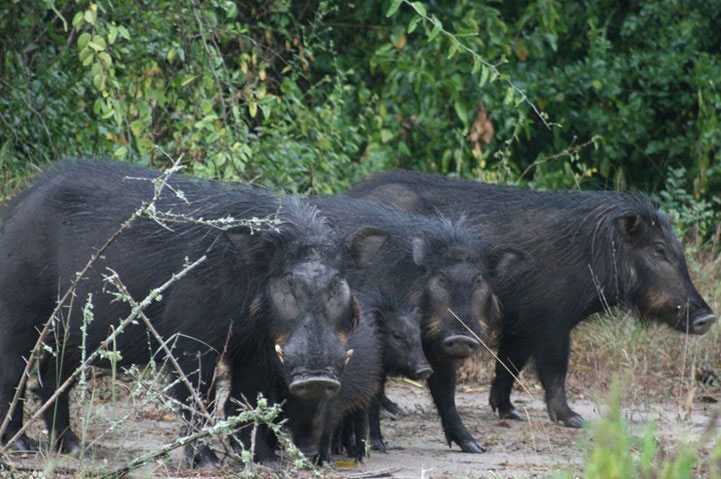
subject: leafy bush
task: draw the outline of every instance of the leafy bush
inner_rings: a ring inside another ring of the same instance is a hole
[[[257,181],[303,193],[336,191],[378,168],[405,167],[497,181],[529,183],[541,188],[632,188],[650,192],[675,190],[671,168],[685,170],[685,189],[694,201],[705,200],[710,210],[719,211],[712,199],[721,189],[721,92],[717,81],[721,76],[719,10],[709,1],[612,2],[608,0],[504,2],[418,2],[387,0],[381,3],[278,0],[229,1],[215,0],[93,2],[58,0],[51,2],[5,2],[0,8],[0,168],[7,179],[28,176],[36,165],[68,156],[99,155],[156,166],[167,165],[166,155],[182,158],[198,176]],[[3,196],[9,196],[20,184],[5,182]]]

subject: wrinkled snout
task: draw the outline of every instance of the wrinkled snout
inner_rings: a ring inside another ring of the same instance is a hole
[[[314,375],[293,379],[289,386],[290,393],[300,398],[308,400],[324,400],[329,399],[337,395],[340,389],[340,382],[326,375]]]
[[[689,333],[693,334],[702,335],[706,333],[712,326],[717,320],[717,316],[711,313],[703,314],[695,318],[690,322]]]
[[[457,359],[462,359],[470,356],[477,352],[480,347],[480,343],[475,339],[466,335],[453,335],[444,339],[441,346],[443,353]]]

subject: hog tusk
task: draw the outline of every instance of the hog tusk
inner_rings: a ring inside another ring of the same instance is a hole
[[[351,349],[347,351],[345,357],[345,364],[347,364],[353,355],[354,351],[355,350]]]
[[[283,361],[283,352],[282,347],[278,344],[276,344],[275,347],[275,351],[282,365]]]

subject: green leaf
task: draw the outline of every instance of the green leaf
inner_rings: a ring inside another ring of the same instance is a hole
[[[100,75],[95,75],[93,78],[93,84],[97,89],[101,91],[104,90],[105,86],[106,78],[104,74],[98,74]]]
[[[89,48],[86,47],[81,50],[78,55],[79,60],[80,60],[82,65],[87,66],[87,63],[88,64],[93,61],[92,56],[93,58],[93,51]],[[91,57],[90,61],[87,57]]]
[[[102,51],[106,49],[106,43],[104,39],[100,36],[98,35],[94,35],[91,40],[88,44],[89,47],[96,51]]]
[[[441,31],[442,27],[442,25],[440,21],[434,17],[433,20],[434,25],[432,30],[431,31],[428,35],[428,41],[430,42],[434,40],[438,35]]]
[[[464,103],[460,99],[456,99],[454,103],[454,108],[458,117],[463,123],[465,126],[468,122],[468,111]]]
[[[394,0],[390,7],[389,8],[386,13],[386,17],[390,17],[394,14],[396,13],[400,6],[403,2],[403,0]]]
[[[416,11],[419,15],[426,17],[427,15],[427,11],[424,5],[420,2],[413,2],[411,5]]]
[[[125,26],[121,25],[119,27],[118,25],[118,30],[121,37],[127,40],[130,40],[130,34],[128,30]]]
[[[411,33],[416,30],[417,26],[421,19],[422,18],[418,16],[414,16],[410,21],[407,29],[407,33]]]
[[[95,25],[97,18],[97,11],[91,8],[85,11],[83,17],[86,22],[92,25]]]
[[[81,53],[82,56],[84,52],[87,52],[85,57],[83,60],[81,57],[81,62],[83,66],[87,66],[94,62],[95,57],[92,50],[89,48],[85,48]]]
[[[99,54],[98,52],[98,60],[102,63],[104,67],[109,68],[112,64],[112,58],[108,53],[104,52],[100,52]]]
[[[515,91],[513,87],[508,87],[506,94],[503,101],[504,105],[510,105],[513,101],[515,93]]]
[[[213,108],[213,102],[210,100],[207,99],[203,100],[201,104],[202,112],[205,116],[211,113]]]
[[[490,74],[490,68],[484,64],[481,63],[481,73],[479,83],[479,87],[483,87],[488,81]]]
[[[450,47],[447,57],[448,60],[452,59],[459,50],[458,44],[454,42],[453,42]]]
[[[127,147],[123,146],[122,146],[118,148],[113,152],[113,156],[118,159],[122,159],[126,157],[128,153],[128,151]]]
[[[116,40],[119,33],[119,29],[115,26],[110,24],[109,29],[108,38],[108,42],[112,45],[115,41]]]
[[[138,119],[139,120],[135,120],[130,123],[130,128],[134,136],[139,137],[142,132],[144,128],[144,124],[143,121]]]
[[[256,117],[257,113],[258,106],[256,102],[250,102],[248,105],[249,113],[252,119]]]
[[[82,25],[84,21],[84,12],[78,11],[73,18],[72,23],[73,27],[77,29],[79,29]]]
[[[84,32],[78,37],[77,44],[80,49],[84,49],[88,44],[91,39],[92,38],[90,34],[86,32]]]

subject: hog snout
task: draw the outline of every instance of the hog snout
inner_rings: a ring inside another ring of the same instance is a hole
[[[307,400],[324,400],[329,399],[337,395],[340,389],[340,382],[327,376],[306,376],[302,378],[294,379],[289,386],[290,393],[300,398]]]
[[[414,371],[413,375],[410,379],[421,381],[427,380],[433,372],[432,368],[428,365],[424,365],[426,366],[419,367]]]
[[[473,338],[465,335],[453,335],[444,339],[442,343],[442,349],[443,353],[452,357],[460,359],[468,357],[475,353],[480,347],[480,343]]]
[[[689,332],[693,334],[702,335],[706,333],[717,320],[717,317],[711,313],[701,315],[693,320],[690,325]]]

